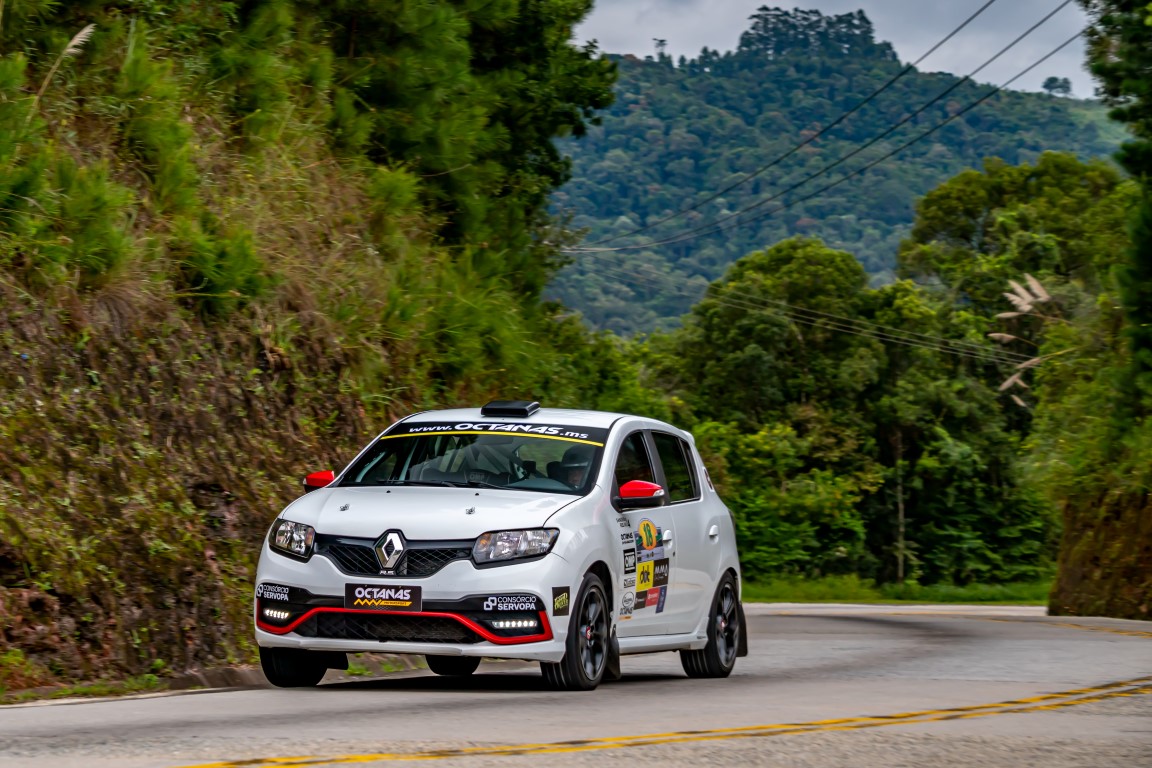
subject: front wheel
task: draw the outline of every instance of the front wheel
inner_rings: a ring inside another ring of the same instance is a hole
[[[481,659],[478,657],[456,656],[426,655],[426,660],[429,670],[438,675],[445,676],[467,676],[473,674],[479,666]]]
[[[573,607],[564,657],[559,663],[541,662],[541,669],[546,682],[552,688],[559,690],[592,690],[596,688],[604,676],[612,650],[609,632],[609,612],[605,589],[601,580],[596,574],[590,572],[585,575]]]
[[[729,676],[735,664],[739,651],[743,628],[736,584],[731,574],[725,574],[718,587],[712,604],[707,631],[708,643],[702,650],[680,650],[680,656],[683,669],[690,678],[723,678]]]
[[[317,685],[330,667],[336,667],[332,654],[288,648],[270,648],[260,647],[259,654],[262,671],[272,685],[283,688],[310,687]]]

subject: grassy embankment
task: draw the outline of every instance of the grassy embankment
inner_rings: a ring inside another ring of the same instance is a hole
[[[897,584],[878,585],[869,580],[850,575],[827,577],[815,580],[781,579],[755,583],[744,583],[743,595],[745,602],[880,603],[918,603],[923,604],[942,603],[965,604],[1042,605],[1046,603],[1052,585],[1047,581],[997,585],[975,584],[964,586],[941,585]]]

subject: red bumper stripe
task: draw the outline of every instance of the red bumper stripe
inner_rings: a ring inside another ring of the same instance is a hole
[[[438,612],[405,612],[360,610],[332,607],[316,607],[308,611],[286,626],[279,627],[266,623],[257,616],[256,623],[261,630],[278,635],[288,634],[313,615],[320,613],[360,614],[369,615],[393,615],[391,616],[446,618],[457,621],[473,631],[489,642],[499,645],[512,645],[546,641],[554,639],[546,611],[538,612],[542,630],[539,634],[520,637],[505,637],[496,635],[472,619],[454,613]]]

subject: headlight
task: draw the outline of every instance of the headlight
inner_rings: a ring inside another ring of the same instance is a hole
[[[503,531],[485,533],[477,539],[473,549],[473,560],[479,564],[539,556],[549,553],[559,533],[558,529],[528,529]]]
[[[311,554],[315,534],[314,527],[282,519],[274,522],[269,540],[272,549],[291,556],[302,558],[308,558]]]

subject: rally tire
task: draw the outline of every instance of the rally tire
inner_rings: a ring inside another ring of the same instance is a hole
[[[736,584],[731,574],[725,574],[717,588],[709,614],[707,631],[708,643],[702,650],[680,650],[680,658],[683,669],[690,678],[724,678],[729,676],[735,664],[741,645],[741,637],[745,630],[743,624]]]
[[[573,606],[565,648],[565,655],[559,663],[541,662],[541,669],[546,685],[554,690],[586,691],[595,689],[604,678],[612,652],[609,628],[610,611],[605,589],[601,580],[596,574],[589,572],[583,579]]]
[[[260,647],[259,652],[262,671],[272,685],[283,688],[314,687],[321,681],[331,664],[327,654],[311,652],[299,649],[283,648],[268,648]]]
[[[471,675],[476,671],[481,661],[480,657],[427,655],[425,657],[429,670],[437,675],[462,677]]]

